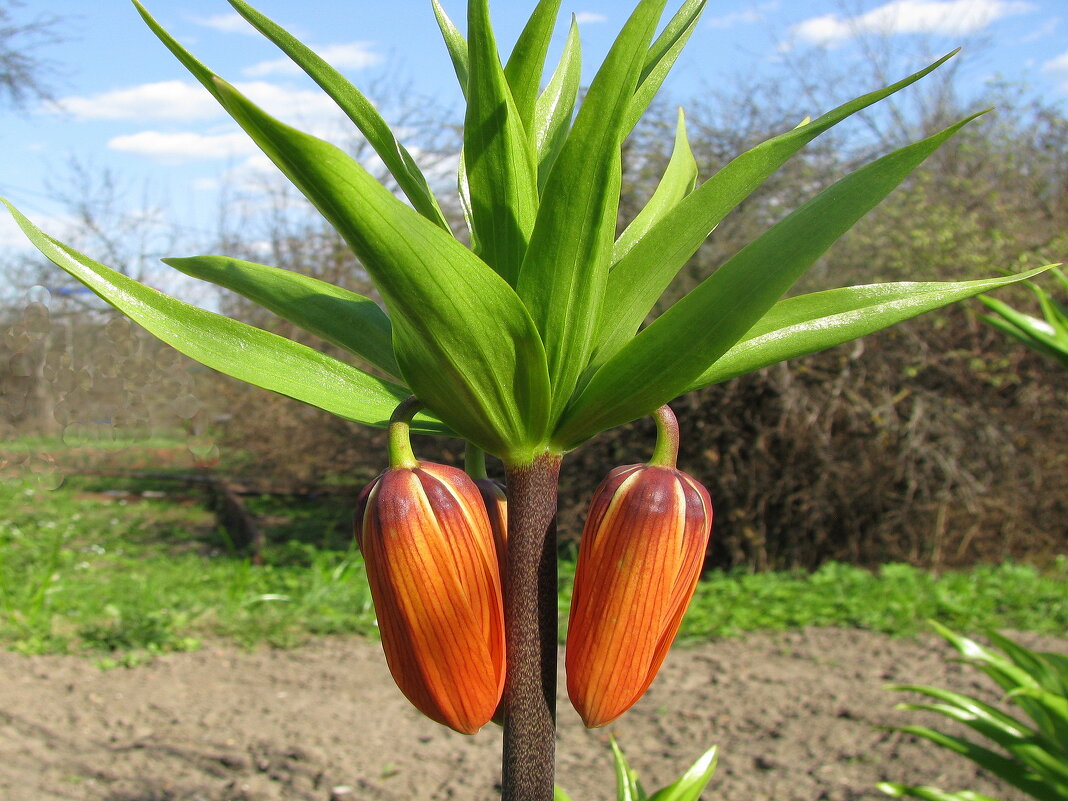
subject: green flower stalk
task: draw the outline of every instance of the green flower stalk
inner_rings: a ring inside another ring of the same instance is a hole
[[[504,695],[503,796],[510,800],[549,801],[553,796],[556,653],[556,487],[563,456],[603,430],[642,418],[687,392],[859,337],[913,316],[1039,273],[964,281],[857,286],[782,299],[827,248],[972,118],[888,154],[836,182],[761,234],[647,326],[646,319],[674,278],[724,217],[807,143],[847,118],[924,77],[953,54],[885,88],[863,95],[741,154],[715,174],[699,181],[679,114],[674,154],[649,204],[617,238],[622,145],[652,100],[701,18],[707,0],[685,0],[661,26],[666,0],[639,0],[579,103],[581,50],[574,18],[558,64],[546,73],[546,56],[562,2],[539,0],[507,59],[502,60],[490,22],[488,0],[468,0],[466,36],[436,0],[432,3],[466,103],[459,183],[471,247],[452,231],[430,184],[370,101],[318,55],[243,0],[230,4],[320,85],[371,145],[405,197],[397,197],[343,150],[272,118],[190,53],[133,0],[148,27],[336,229],[370,276],[385,308],[367,298],[299,274],[229,257],[204,255],[164,260],[175,269],[242,294],[377,368],[368,372],[257,328],[202,310],[146,287],[52,238],[7,204],[27,237],[52,261],[162,340],[213,369],[363,424],[386,428],[397,405],[413,394],[425,405],[409,426],[416,433],[459,437],[504,462],[508,497],[503,607],[507,658]]]

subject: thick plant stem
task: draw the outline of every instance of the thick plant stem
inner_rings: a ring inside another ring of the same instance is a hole
[[[556,519],[558,482],[561,456],[544,452],[527,465],[507,466],[508,516],[507,573],[504,584],[504,594],[507,647],[507,674],[504,695],[505,700],[502,801],[552,801],[554,792],[557,655],[557,607]]]

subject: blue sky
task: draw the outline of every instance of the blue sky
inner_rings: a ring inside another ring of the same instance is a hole
[[[84,0],[31,0],[15,13],[24,20],[45,13],[59,17],[66,41],[41,51],[56,66],[60,108],[0,109],[0,191],[46,229],[61,235],[68,222],[61,207],[49,198],[48,184],[61,184],[72,157],[98,169],[111,168],[130,185],[146,186],[189,241],[211,242],[220,186],[270,169],[258,152],[149,31],[131,5],[123,0],[97,0],[88,14]],[[745,70],[768,76],[783,68],[783,56],[822,47],[850,58],[860,33],[884,34],[894,47],[914,55],[918,42],[935,57],[964,42],[961,80],[974,89],[995,76],[1023,83],[1055,103],[1068,99],[1068,0],[713,0],[665,90],[681,99]],[[260,0],[256,6],[316,49],[361,87],[403,82],[419,97],[431,97],[458,117],[461,97],[427,0]],[[208,65],[273,113],[306,129],[337,139],[344,130],[328,100],[231,10],[224,0],[145,0],[159,21]],[[564,11],[579,15],[587,82],[631,7],[629,0],[564,0]],[[513,42],[533,1],[490,0],[501,49]],[[0,253],[22,242],[5,216],[0,222]],[[442,0],[447,11],[462,28],[466,3],[462,0]],[[820,109],[799,108],[798,118]]]

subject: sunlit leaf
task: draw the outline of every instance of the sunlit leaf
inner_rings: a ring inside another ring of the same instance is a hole
[[[401,375],[391,346],[392,328],[389,319],[375,302],[358,294],[325,282],[292,271],[223,256],[196,256],[183,258],[165,258],[164,262],[186,274],[232,290],[309,332],[357,355],[395,377]]]
[[[449,226],[422,172],[409,152],[397,139],[374,105],[340,73],[314,52],[282,28],[242,0],[228,0],[240,14],[291,58],[299,66],[334,100],[365,137],[415,208],[428,219],[449,231]]]
[[[91,259],[44,234],[12,206],[4,201],[27,237],[49,259],[124,314],[163,341],[202,364],[248,383],[286,395],[350,420],[384,428],[396,406],[411,393],[406,387],[378,378],[300,344],[185,303],[146,286]],[[416,430],[438,434],[449,432],[429,414],[416,420]]]
[[[879,782],[876,787],[883,792],[894,797],[911,797],[927,801],[997,801],[991,797],[975,792],[966,790],[953,792],[947,792],[935,787],[918,785],[909,785],[887,782]]]
[[[1040,268],[1016,276],[960,282],[890,283],[835,289],[791,298],[777,303],[750,331],[692,383],[689,390],[721,382],[775,363],[818,351],[861,337],[923,313],[992,289],[1029,278],[1049,268]]]
[[[652,227],[694,189],[698,175],[698,168],[686,135],[684,112],[679,108],[674,147],[666,169],[657,187],[647,203],[635,217],[616,241],[613,249],[612,260],[613,265],[626,255],[648,232]]]
[[[690,768],[675,782],[651,795],[648,801],[698,801],[714,774],[718,763],[718,748],[714,746],[698,758]]]
[[[531,14],[505,66],[505,72],[516,108],[528,131],[533,130],[535,118],[535,107],[540,87],[547,52],[562,0],[540,0]]]
[[[692,33],[695,30],[708,0],[686,0],[650,47],[633,97],[628,107],[623,131],[625,136],[634,128],[659,90]]]
[[[630,767],[623,753],[614,737],[610,737],[610,744],[612,751],[614,768],[616,780],[616,801],[645,801],[645,795],[638,783],[636,773]]]
[[[432,4],[435,15],[454,68],[458,82],[466,98],[467,97],[469,77],[468,54],[468,46],[462,34],[448,16],[438,0],[432,0]]]
[[[563,409],[586,362],[600,309],[614,234],[621,179],[620,126],[644,62],[645,53],[666,0],[643,0],[624,26],[592,84],[546,184],[535,225],[516,287],[541,333],[545,346],[553,395],[551,420]]]
[[[496,456],[523,461],[530,456],[531,447],[544,436],[549,394],[543,345],[525,308],[508,284],[453,237],[403,203],[339,148],[278,122],[204,67],[142,10],[154,32],[209,90],[242,128],[338,231],[371,275],[392,319],[394,350],[403,375],[413,392],[455,431]]]
[[[604,362],[629,341],[680,270],[724,217],[808,142],[853,114],[915,82],[936,68],[954,54],[949,54],[923,70],[883,89],[859,97],[802,126],[768,140],[735,158],[677,205],[613,268],[606,289],[605,306],[614,312],[602,317],[598,329],[595,367]]]
[[[538,172],[539,192],[543,190],[552,167],[568,135],[580,86],[581,66],[581,48],[577,23],[573,14],[572,21],[560,60],[549,82],[537,100],[535,109],[534,130],[535,146],[538,158]]]
[[[890,192],[934,150],[974,117],[970,117],[935,135],[891,153],[839,180],[753,241],[635,337],[598,370],[566,413],[554,440],[560,447],[573,447],[599,431],[645,416],[695,385],[701,376],[758,322],[771,307],[837,239]]]
[[[490,21],[487,0],[472,0],[469,6],[468,106],[464,126],[464,166],[469,189],[470,217],[479,256],[511,284],[515,285],[537,212],[538,200],[536,169],[532,140],[516,107],[500,61]]]

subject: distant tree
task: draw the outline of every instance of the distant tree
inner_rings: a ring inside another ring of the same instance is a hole
[[[54,67],[48,60],[41,57],[36,52],[40,46],[58,42],[60,38],[57,27],[60,19],[52,15],[39,15],[27,21],[17,21],[14,10],[25,5],[21,0],[0,0],[0,103],[11,105],[17,109],[24,109],[31,101],[45,101],[54,99],[49,82]]]

